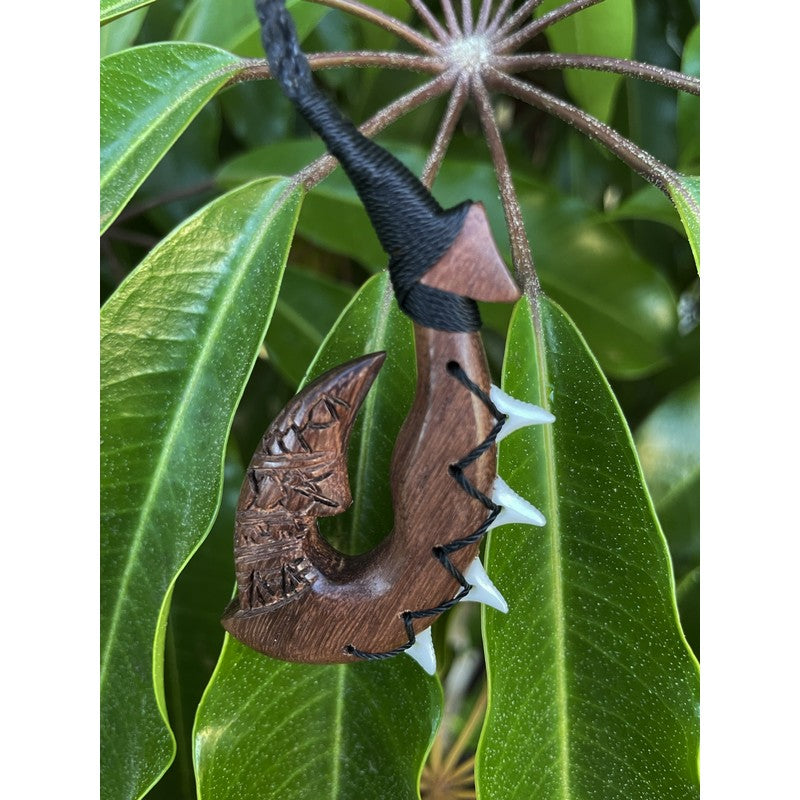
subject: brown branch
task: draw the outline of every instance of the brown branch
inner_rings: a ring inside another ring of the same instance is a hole
[[[523,289],[535,297],[540,293],[541,289],[534,265],[518,199],[513,184],[511,173],[487,90],[480,76],[475,76],[472,83],[472,95],[475,100],[496,173],[510,240],[513,263],[518,277],[521,281]]]
[[[559,21],[575,14],[602,1],[603,0],[573,0],[546,14],[522,28],[516,33],[503,39],[497,33],[496,38],[500,39],[497,45],[496,52],[500,53],[510,50],[516,50],[523,44],[533,38],[546,28]]]
[[[341,10],[371,22],[391,32],[404,39],[421,50],[433,54],[438,53],[438,47],[435,42],[394,17],[362,3],[357,0],[310,0],[316,3]]]
[[[589,137],[597,140],[629,166],[667,194],[669,184],[681,186],[678,173],[652,156],[644,150],[601,121],[569,103],[546,92],[539,88],[492,69],[487,76],[490,86],[542,110],[568,123]]]
[[[476,33],[483,33],[486,29],[491,10],[492,0],[482,0],[481,6],[476,27]]]
[[[462,0],[462,28],[464,36],[470,36],[473,31],[473,21],[471,0]]]
[[[441,57],[419,55],[388,51],[345,51],[329,53],[325,52],[311,54],[307,56],[312,71],[338,67],[365,67],[376,66],[394,69],[403,69],[434,74],[442,72],[447,64]],[[225,85],[229,86],[246,81],[268,79],[272,77],[268,63],[263,59],[242,59],[244,65]]]
[[[425,23],[429,29],[440,41],[444,42],[449,40],[449,35],[422,0],[406,0]]]
[[[487,34],[492,34],[496,31],[498,26],[505,20],[507,12],[512,4],[514,0],[503,0],[498,8],[496,13],[491,22],[486,30]]]
[[[700,82],[698,78],[675,71],[641,62],[602,56],[555,53],[534,53],[496,57],[492,64],[502,71],[510,73],[529,70],[573,68],[605,71],[635,77],[696,95],[700,95]]]
[[[469,81],[467,77],[462,75],[458,80],[448,102],[447,108],[443,117],[435,140],[424,167],[421,180],[426,187],[430,188],[436,177],[459,120],[468,96],[468,89]]]
[[[358,128],[365,136],[372,137],[405,114],[450,90],[456,80],[456,74],[451,71],[439,75],[434,79],[401,97],[369,119]],[[331,154],[326,154],[317,159],[294,176],[294,183],[302,184],[306,189],[310,189],[329,175],[339,163]]]
[[[461,33],[458,24],[456,15],[451,0],[441,0],[441,5],[449,31],[455,37],[460,37]]]
[[[515,29],[525,18],[530,16],[531,12],[541,4],[544,0],[526,0],[500,27],[497,32],[497,36],[501,36]]]

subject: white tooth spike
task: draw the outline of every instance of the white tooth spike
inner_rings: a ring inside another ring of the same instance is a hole
[[[420,633],[416,633],[415,643],[408,649],[403,652],[412,657],[423,669],[428,675],[433,675],[436,671],[436,660],[432,637],[431,627],[429,627]]]
[[[493,384],[490,391],[490,398],[499,411],[507,415],[506,421],[497,437],[497,441],[500,441],[513,432],[521,428],[532,425],[552,423],[556,418],[549,412],[539,406],[519,400],[506,393]]]
[[[522,523],[539,526],[543,526],[547,523],[544,515],[530,503],[519,495],[504,482],[498,475],[493,486],[492,501],[501,507],[500,513],[491,524],[488,529],[492,529],[504,525],[514,523]]]
[[[468,594],[462,600],[467,601],[483,603],[504,613],[509,612],[507,603],[486,572],[479,558],[477,556],[464,574],[466,581],[473,585]]]

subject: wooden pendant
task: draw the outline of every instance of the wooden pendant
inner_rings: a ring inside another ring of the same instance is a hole
[[[479,334],[444,332],[414,324],[418,379],[414,403],[397,439],[392,459],[391,476],[395,529],[371,552],[351,557],[334,550],[319,533],[315,518],[341,513],[351,502],[347,473],[347,446],[356,415],[385,358],[383,352],[364,356],[328,372],[299,393],[267,430],[247,469],[236,517],[235,553],[238,594],[224,614],[223,625],[233,635],[255,650],[286,660],[314,663],[350,662],[371,654],[384,654],[409,645],[406,612],[436,608],[457,596],[463,586],[434,554],[434,549],[469,535],[487,521],[487,506],[455,481],[450,468],[486,440],[498,421],[486,401],[453,374],[454,364],[488,397],[492,386]],[[456,293],[510,302],[520,295],[492,241],[482,205],[474,205],[463,230],[443,257],[426,275],[434,286]],[[491,496],[497,474],[494,443],[462,470],[465,478],[481,495]],[[476,558],[478,541],[449,554],[450,562],[463,575]],[[437,613],[411,620],[415,635],[432,625]]]

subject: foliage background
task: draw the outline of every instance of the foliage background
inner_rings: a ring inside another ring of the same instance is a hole
[[[498,113],[543,287],[574,320],[601,365],[635,437],[650,492],[670,547],[684,632],[699,656],[699,460],[698,456],[699,294],[696,268],[678,216],[668,201],[620,163],[560,122],[504,98],[498,102]],[[234,417],[227,452],[221,510],[211,531],[175,583],[164,640],[166,705],[177,740],[177,759],[151,794],[166,797],[191,796],[194,790],[191,733],[196,709],[219,656],[223,636],[217,620],[232,590],[231,517],[243,466],[265,426],[294,392],[341,311],[384,261],[367,221],[342,176],[334,174],[304,199],[271,324]],[[258,82],[238,84],[210,98],[101,238],[101,296],[105,300],[167,234],[210,201],[248,180],[296,171],[322,150],[271,84]],[[612,124],[657,157],[690,175],[700,170],[696,101],[657,86],[616,79],[606,109]],[[260,56],[257,39],[221,30],[212,3],[159,1],[102,27],[102,52],[109,55],[133,44],[192,39],[222,46],[241,56]],[[436,625],[437,650],[447,690],[447,731],[458,732],[482,693],[479,613],[468,605]],[[675,1],[635,3],[635,58],[691,71],[698,10],[695,4]],[[473,111],[466,111],[435,189],[442,197],[483,199],[491,211],[498,241],[505,242],[494,179]],[[364,119],[418,80],[406,73],[342,69],[317,74],[355,120]],[[317,14],[303,47],[308,51],[393,46],[389,35],[336,12]],[[432,141],[444,104],[439,100],[393,125],[380,140],[419,171],[425,155],[419,143]],[[398,676],[386,670],[381,691],[436,709],[439,687],[416,683],[409,663]],[[500,378],[510,309],[487,308],[485,339],[493,373]],[[359,676],[345,693],[331,693],[324,674],[304,676],[320,707],[357,709]],[[581,100],[581,88],[559,74],[543,72],[536,79],[556,94]],[[420,730],[398,775],[422,761],[435,712]],[[365,761],[358,735],[352,728],[339,743],[345,766]],[[288,702],[296,679],[279,671],[268,678],[271,690]],[[356,526],[352,518],[337,521],[328,534],[339,537]],[[196,762],[212,787],[214,755]],[[334,797],[358,796],[358,787],[344,780]],[[384,522],[387,511],[380,498],[371,513],[373,521]],[[240,686],[237,698],[225,698],[220,705],[234,709],[245,695]],[[388,742],[374,753],[399,752],[405,745]],[[393,13],[411,17],[403,3],[387,3]],[[324,351],[316,360],[334,363],[338,354]],[[237,644],[227,644],[229,662],[235,664]],[[231,786],[230,765],[223,765],[224,785]],[[353,330],[369,330],[370,320],[359,320]],[[272,755],[275,770],[286,769],[286,763]],[[384,776],[392,770],[379,760]],[[324,749],[324,730],[316,741]],[[224,796],[218,787],[208,797]]]

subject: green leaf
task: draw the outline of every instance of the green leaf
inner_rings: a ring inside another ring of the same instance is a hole
[[[157,246],[106,303],[101,312],[101,686],[102,795],[106,800],[138,797],[148,789],[168,765],[174,754],[174,741],[166,721],[163,682],[164,633],[174,579],[209,530],[220,501],[224,448],[233,413],[249,375],[275,302],[300,202],[300,192],[285,181],[266,180],[246,186],[209,204]]]
[[[644,474],[661,524],[668,541],[676,584],[676,593],[682,628],[695,654],[699,657],[700,648],[699,621],[700,553],[700,395],[699,380],[694,380],[667,396],[638,427],[635,439]]]
[[[287,269],[273,319],[267,334],[266,343],[268,357],[291,386],[298,386],[327,334],[352,297],[354,291],[347,285],[329,280],[306,270]]]
[[[700,269],[700,180],[699,176],[691,176],[679,175],[675,183],[669,183],[668,188],[669,194],[678,211],[692,249],[696,265],[699,273]]]
[[[600,4],[582,10],[546,29],[545,34],[553,51],[570,54],[600,55],[628,59],[633,58],[635,35],[635,13],[633,0],[606,0]],[[614,101],[622,76],[591,70],[564,70],[564,80],[571,95],[584,110],[603,121],[608,122],[612,114]],[[564,4],[562,0],[545,0],[536,12],[538,17]]]
[[[632,220],[641,220],[661,223],[676,230],[682,234],[686,234],[677,210],[666,195],[654,185],[648,184],[628,197],[616,208],[606,213],[606,218],[614,222]]]
[[[192,730],[196,709],[217,662],[224,638],[224,630],[220,623],[220,611],[230,599],[233,564],[232,537],[236,509],[244,476],[244,469],[234,443],[229,441],[225,458],[223,491],[219,513],[207,537],[177,578],[170,607],[165,646],[165,690],[170,722],[177,741],[176,757],[171,767],[147,795],[147,800],[175,800],[195,797],[195,787],[192,752]]]
[[[119,17],[144,6],[150,5],[155,0],[100,0],[100,24],[104,25]]]
[[[698,568],[700,559],[700,394],[699,381],[695,380],[672,393],[659,404],[640,425],[636,432],[636,444],[643,470],[654,505],[668,541],[677,585]],[[699,582],[698,574],[690,579],[683,590],[687,592]],[[682,621],[686,625],[692,621],[684,618],[682,612]]]
[[[688,172],[695,172],[699,170],[700,158],[700,96],[679,92],[677,104],[677,130],[680,154],[679,161],[679,169]],[[681,67],[682,72],[696,77],[700,77],[700,28],[697,24],[687,37],[684,46]]]
[[[220,800],[247,797],[280,797],[284,800],[362,800],[366,798],[417,799],[418,772],[441,715],[442,699],[438,681],[426,675],[412,659],[402,656],[382,662],[327,666],[292,664],[270,659],[227,637],[220,661],[198,711],[195,729],[195,757],[200,798]],[[413,346],[410,322],[397,310],[385,272],[369,280],[352,301],[323,345],[309,372],[308,379],[358,355],[384,349],[390,354],[363,407],[350,446],[350,480],[355,501],[348,514],[332,518],[334,528],[325,532],[337,548],[350,552],[368,550],[390,530],[392,518],[389,484],[389,464],[393,443],[411,403],[414,389]]]
[[[672,288],[658,270],[635,251],[619,227],[581,201],[561,195],[526,175],[514,175],[538,273],[546,290],[569,311],[595,350],[605,371],[617,377],[631,378],[644,376],[664,366],[673,353],[677,330],[677,302]],[[352,257],[369,269],[383,268],[387,260],[357,196],[339,169],[309,192],[298,225],[298,234],[323,248]],[[447,158],[434,187],[434,195],[444,207],[455,205],[467,197],[485,204],[496,241],[509,262],[511,253],[493,169],[485,163]],[[281,169],[289,173],[300,169],[324,151],[314,140],[293,140],[258,148],[230,161],[218,174],[220,184],[227,187]],[[393,142],[383,143],[416,174],[420,173],[426,156],[421,149]]]
[[[184,9],[176,24],[172,38],[181,41],[203,42],[214,45],[244,57],[264,58],[260,26],[255,10],[253,0],[226,0],[225,4],[214,0],[193,0]],[[287,0],[286,5],[295,20],[299,40],[302,42],[305,37],[328,12],[327,8],[301,3],[297,0]]]
[[[100,48],[101,58],[129,47],[133,44],[141,29],[149,8],[142,8],[118,18],[100,28]]]
[[[553,424],[518,431],[500,445],[499,473],[512,488],[541,508],[548,521],[543,530],[519,524],[494,531],[487,546],[487,570],[510,606],[507,616],[485,607],[484,628],[489,686],[488,711],[478,753],[477,776],[480,798],[510,800],[602,797],[606,800],[678,800],[698,797],[698,669],[678,626],[669,554],[653,510],[625,421],[599,366],[563,310],[543,296],[532,306],[526,298],[518,303],[511,321],[504,372],[503,388],[513,396],[549,408],[557,418]]]
[[[640,425],[636,432],[636,443],[645,477],[660,521],[668,541],[676,580],[676,592],[683,630],[696,655],[700,652],[699,618],[700,556],[700,399],[699,380],[694,380],[667,396]]]
[[[101,233],[107,228],[164,154],[205,104],[230,78],[242,62],[231,54],[207,45],[176,43],[161,43],[133,48],[108,56],[101,61]]]

